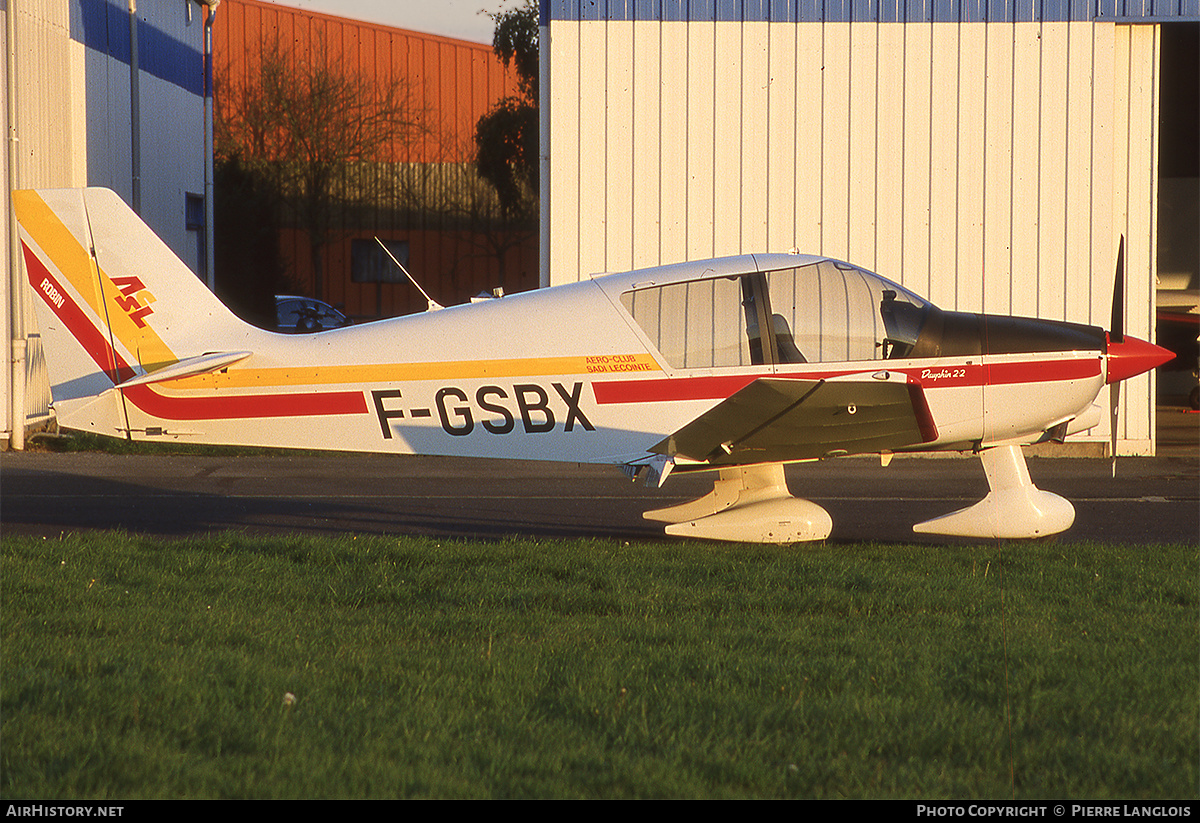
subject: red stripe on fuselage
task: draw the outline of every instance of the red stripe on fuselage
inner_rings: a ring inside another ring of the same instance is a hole
[[[313,393],[236,395],[197,397],[171,396],[160,394],[147,384],[121,389],[124,396],[144,413],[165,420],[241,419],[356,414],[366,414],[367,408],[364,393],[354,391]],[[28,246],[22,242],[31,285],[104,373],[121,381],[133,378],[137,373],[112,347],[92,321]],[[48,283],[53,292],[43,286]]]
[[[1099,375],[1101,367],[1099,355],[1063,359],[1023,361],[965,365],[959,364],[890,368],[881,363],[876,370],[904,373],[909,380],[925,389],[970,386],[1049,382],[1082,379]],[[867,370],[860,367],[852,370],[828,370],[769,374],[665,378],[634,380],[595,381],[591,384],[598,405],[725,399],[759,378],[810,380],[828,379],[851,374],[869,374]]]
[[[725,399],[761,377],[774,377],[769,374],[713,377],[677,378],[663,378],[636,380],[596,381],[591,384],[597,404],[616,404],[718,399]]]
[[[1032,361],[986,364],[986,385],[1000,385],[1024,383],[1050,382],[1083,379],[1101,375],[1101,356],[1094,354],[1089,356],[1062,360]]]
[[[367,408],[363,393],[352,391],[297,394],[263,394],[196,397],[178,397],[159,394],[148,385],[139,385],[122,390],[126,397],[144,412],[160,419],[179,420],[216,420],[358,414],[366,414]]]

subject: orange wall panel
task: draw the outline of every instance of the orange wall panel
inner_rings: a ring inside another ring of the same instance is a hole
[[[505,68],[488,46],[350,20],[251,0],[224,0],[214,26],[216,105],[220,109],[222,90],[245,84],[260,71],[263,47],[276,41],[300,55],[322,47],[328,49],[336,63],[386,83],[395,78],[409,84],[419,110],[425,112],[425,130],[415,137],[399,137],[380,161],[425,164],[473,163],[475,123],[503,97],[520,93],[516,72]],[[350,259],[352,239],[373,237],[409,242],[409,269],[434,299],[446,305],[464,302],[474,295],[501,285],[510,293],[538,287],[538,240],[532,231],[505,239],[521,238],[504,254],[504,276],[484,233],[430,228],[421,214],[405,220],[405,229],[385,217],[379,227],[348,225],[337,231],[321,251],[324,282],[320,294],[316,294],[307,234],[294,228],[282,229],[279,240],[282,259],[294,290],[344,307],[346,314],[362,318],[399,315],[426,309],[424,299],[411,284],[360,284],[352,282]],[[437,185],[451,185],[444,176]]]
[[[399,232],[380,232],[381,240],[406,240],[409,244],[409,260],[406,267],[433,299],[444,305],[464,304],[473,296],[502,286],[507,294],[538,287],[538,240],[530,234],[505,254],[505,272],[502,280],[498,260],[461,233],[444,231],[412,230]],[[342,308],[347,315],[359,318],[390,317],[422,311],[426,308],[425,299],[410,283],[355,283],[351,279],[351,240],[367,236],[362,232],[347,232],[327,245],[323,258],[326,271],[346,274],[327,278],[325,301]],[[294,228],[281,231],[280,246],[284,263],[293,275],[292,289],[301,294],[312,295],[312,273],[307,236]],[[464,254],[464,246],[469,246],[471,252]]]
[[[251,0],[226,0],[221,4],[214,28],[214,45],[218,106],[222,87],[244,83],[258,71],[262,46],[278,37],[282,44],[302,52],[322,46],[329,49],[336,60],[352,70],[380,78],[382,83],[393,77],[409,82],[417,105],[426,110],[427,133],[418,141],[398,140],[389,159],[402,162],[466,162],[472,158],[464,153],[471,148],[476,121],[503,97],[518,93],[516,73],[504,67],[489,46],[335,17]]]

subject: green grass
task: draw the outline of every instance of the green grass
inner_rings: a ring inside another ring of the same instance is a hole
[[[1077,545],[751,547],[687,542],[550,541],[456,542],[411,538],[249,538],[232,533],[176,542],[111,534],[50,540],[5,537],[2,544],[0,794],[7,798],[766,798],[1196,798],[1200,693],[1197,547]]]

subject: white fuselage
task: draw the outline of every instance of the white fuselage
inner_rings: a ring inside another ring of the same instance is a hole
[[[135,437],[366,451],[621,463],[641,459],[654,444],[762,375],[812,380],[895,373],[922,386],[938,436],[921,449],[959,449],[981,444],[1036,439],[1046,428],[1086,413],[1104,384],[1104,361],[1098,352],[1065,352],[675,369],[659,354],[616,299],[633,276],[617,276],[300,337],[244,328],[240,339],[222,339],[222,348],[253,351],[253,356],[223,371],[126,390],[128,426]],[[176,352],[182,358],[201,352]]]

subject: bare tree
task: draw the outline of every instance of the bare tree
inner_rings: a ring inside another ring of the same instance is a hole
[[[518,222],[536,221],[538,211],[539,165],[538,5],[536,0],[527,0],[521,7],[490,15],[495,24],[493,51],[507,67],[515,67],[519,84],[519,94],[503,98],[477,122],[475,138],[477,167],[480,175],[492,185],[507,216]]]
[[[324,297],[323,247],[329,243],[337,212],[394,203],[392,175],[379,173],[380,165],[395,160],[395,148],[422,135],[430,128],[427,111],[410,83],[402,78],[385,78],[350,69],[319,40],[310,51],[288,50],[277,40],[262,43],[260,71],[220,91],[216,129],[217,159],[235,160],[280,199],[283,214],[291,213],[296,225],[308,235],[316,298]]]
[[[464,229],[460,234],[464,247],[472,249],[468,257],[488,257],[497,261],[501,286],[509,287],[508,260],[510,253],[537,236],[539,211],[538,104],[538,5],[536,0],[526,0],[521,7],[489,15],[495,24],[493,51],[505,66],[515,68],[519,91],[498,101],[477,121],[474,137],[474,169],[478,181],[487,183],[488,192],[476,185],[465,189],[449,209]]]

